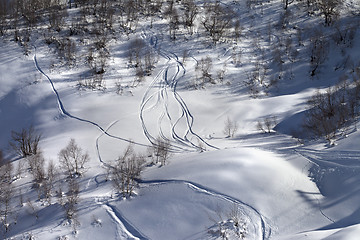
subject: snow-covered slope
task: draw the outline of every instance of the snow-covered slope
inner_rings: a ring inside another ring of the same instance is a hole
[[[355,122],[349,123],[335,143],[329,144],[323,140],[295,139],[291,135],[306,136],[302,125],[308,100],[317,89],[321,90],[336,83],[342,75],[353,73],[345,66],[353,64],[355,69],[360,53],[357,5],[350,0],[341,11],[339,26],[355,26],[353,45],[337,45],[331,42],[326,59],[314,77],[310,76],[310,40],[318,25],[323,33],[322,38],[333,38],[337,28],[323,27],[323,18],[310,16],[299,10],[301,5],[297,2],[289,6],[289,16],[285,15],[282,2],[273,0],[247,8],[245,1],[221,1],[224,6],[231,6],[241,21],[242,30],[241,41],[222,41],[210,46],[200,32],[201,22],[197,22],[194,35],[189,35],[180,29],[176,41],[168,40],[165,18],[156,17],[151,29],[148,22],[142,20],[134,33],[125,36],[115,33],[107,45],[111,55],[104,77],[107,88],[90,90],[79,87],[79,82],[89,78],[89,70],[83,61],[86,50],[85,44],[78,47],[80,61],[73,67],[62,65],[51,46],[46,45],[39,30],[33,31],[29,56],[24,56],[21,48],[6,35],[0,43],[0,148],[4,153],[4,157],[13,163],[13,181],[14,191],[9,231],[0,236],[5,239],[149,239],[240,239],[356,239],[360,231],[360,135]],[[19,158],[9,146],[12,131],[18,131],[31,125],[41,134],[40,148],[46,160],[45,166],[52,160],[58,168],[59,173],[51,204],[39,198],[25,159]],[[82,177],[78,178],[80,194],[76,221],[66,220],[59,192],[65,192],[68,181],[58,160],[58,154],[72,138],[89,154],[90,160]],[[147,163],[142,172],[133,196],[122,197],[115,189],[109,177],[112,163],[122,155],[129,143],[133,143],[134,151],[143,155]],[[152,73],[139,83],[134,80],[134,69],[129,66],[127,55],[130,39],[141,38],[147,48],[156,53],[156,63]],[[164,166],[151,163],[148,150],[158,137],[169,140],[171,155]],[[207,57],[212,58],[211,75],[216,76],[223,71],[224,79],[213,84],[196,85],[200,74],[199,63]],[[250,91],[248,80],[256,67],[265,72],[266,80]],[[223,132],[227,119],[237,123],[237,132],[231,137]],[[258,125],[268,119],[272,120],[269,133],[260,132]],[[274,47],[280,47],[282,67],[273,54]],[[81,13],[75,8],[68,11],[71,18]],[[121,82],[121,95],[115,92]],[[188,57],[185,62],[182,57],[186,51]],[[286,37],[290,38],[285,52]],[[75,41],[88,41],[74,37]],[[288,25],[283,30],[281,24]]]

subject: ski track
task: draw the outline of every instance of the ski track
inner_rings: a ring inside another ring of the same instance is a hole
[[[74,116],[67,112],[62,102],[59,94],[55,87],[53,82],[49,76],[41,69],[37,61],[36,54],[36,48],[35,53],[33,57],[36,69],[44,76],[46,77],[52,88],[52,90],[55,94],[57,99],[58,107],[61,114],[70,118],[84,122],[92,125],[98,128],[102,133],[97,137],[96,142],[96,147],[98,158],[101,164],[106,167],[112,167],[103,161],[100,153],[98,141],[101,136],[105,135],[109,137],[124,141],[138,145],[143,146],[149,146],[144,144],[138,143],[119,137],[112,135],[107,132],[117,121],[114,122],[105,130],[98,124],[89,120],[84,119]],[[128,239],[147,239],[138,232],[134,230],[136,229],[129,224],[130,223],[125,223],[120,220],[124,220],[120,213],[115,211],[113,207],[107,203],[105,204],[101,204],[107,211],[112,218],[117,224],[117,234],[119,240]],[[100,184],[98,180],[99,175],[98,173],[93,179],[96,184],[96,188]],[[135,232],[134,234],[129,231],[125,226],[125,225]],[[86,188],[88,188],[91,180],[90,178]],[[141,237],[135,237],[134,235],[137,235]]]
[[[260,221],[260,238],[264,240],[269,239],[271,235],[271,227],[266,223],[265,218],[256,208],[242,201],[230,196],[216,191],[208,188],[200,184],[194,182],[183,180],[143,180],[139,179],[138,182],[141,184],[146,184],[150,185],[155,184],[180,184],[184,184],[188,186],[198,192],[210,195],[230,202],[239,205],[244,209],[248,210],[254,214],[259,218],[258,221]],[[255,219],[254,219],[248,215],[249,219],[250,219],[255,222]]]
[[[190,133],[197,137],[201,141],[208,146],[217,149],[217,148],[207,143],[199,136],[192,131],[193,118],[186,104],[179,94],[176,92],[176,88],[179,78],[177,77],[180,70],[181,63],[178,62],[175,55],[177,66],[177,72],[173,77],[170,84],[168,81],[168,66],[160,72],[157,77],[155,77],[144,95],[141,106],[140,118],[144,128],[144,133],[152,144],[155,138],[148,133],[143,117],[145,108],[151,99],[156,96],[158,97],[157,103],[154,107],[162,100],[166,100],[165,93],[168,97],[167,87],[172,88],[172,92],[174,97],[181,107],[182,111],[180,118],[176,120],[172,127],[172,136],[180,144],[194,149],[199,150],[195,144],[188,140],[187,135]],[[139,183],[148,184],[159,184],[180,183],[185,184],[199,192],[211,195],[237,204],[252,211],[259,217],[261,224],[261,239],[268,239],[271,234],[271,229],[267,226],[263,217],[260,212],[250,205],[234,198],[206,188],[205,187],[195,183],[187,181],[173,180],[160,180],[148,181],[138,180]],[[53,82],[49,76],[41,69],[37,61],[36,52],[33,59],[37,70],[46,77],[52,88],[52,90],[56,96],[59,110],[61,114],[76,120],[90,124],[98,128],[102,133],[96,138],[96,148],[98,157],[101,164],[106,167],[112,167],[102,160],[99,147],[99,140],[103,135],[128,142],[133,142],[110,134],[107,132],[117,121],[110,124],[107,129],[104,129],[98,124],[89,120],[83,119],[75,116],[66,111],[59,94],[55,87]],[[119,239],[149,239],[139,231],[124,218],[118,210],[107,202],[103,203],[98,203],[108,212],[109,216],[113,219],[117,226],[117,234]],[[178,136],[175,130],[176,124],[185,116],[188,128],[184,137],[182,138]],[[162,73],[164,77],[159,82],[159,90],[149,96],[151,90],[158,81]],[[168,101],[164,101],[165,114],[170,121],[172,119],[168,109]],[[178,151],[190,151],[182,147],[178,146],[173,143],[172,148]],[[93,178],[93,179],[97,186],[100,184],[98,180],[99,174]],[[133,143],[143,146],[149,146],[139,143]],[[167,59],[171,60],[172,58],[167,55]]]
[[[158,120],[159,130],[160,135],[163,140],[170,140],[162,130],[162,126],[165,118],[170,122],[171,130],[170,134],[174,141],[171,142],[171,152],[196,151],[203,150],[198,145],[189,139],[189,135],[196,139],[212,149],[219,149],[208,143],[192,130],[194,118],[184,100],[177,91],[177,87],[179,80],[185,76],[186,70],[182,63],[178,60],[177,54],[166,52],[157,48],[158,41],[156,37],[152,36],[149,41],[151,46],[164,58],[168,60],[167,66],[162,69],[149,85],[143,97],[140,107],[140,118],[144,133],[151,144],[155,144],[156,137],[152,136],[146,126],[144,118],[144,113],[163,104],[163,111]],[[271,234],[271,230],[266,224],[264,218],[259,211],[250,205],[232,197],[215,191],[198,184],[189,181],[173,180],[158,180],[148,181],[138,180],[139,183],[148,184],[165,184],[178,183],[185,184],[200,193],[204,193],[219,198],[229,201],[249,210],[259,217],[261,229],[260,231],[261,239],[268,239]],[[95,122],[75,116],[68,112],[64,106],[59,94],[52,80],[40,67],[37,61],[35,47],[35,53],[33,58],[36,69],[47,79],[51,86],[52,90],[56,96],[59,110],[61,114],[68,117],[94,126],[102,132],[96,139],[96,149],[99,161],[102,167],[112,167],[102,160],[99,145],[99,139],[105,135],[112,138],[148,147],[149,145],[138,143],[116,136],[109,134],[108,131],[117,121],[113,122],[105,129]],[[141,233],[123,217],[120,211],[107,202],[99,202],[116,224],[117,226],[117,235],[119,239],[150,239]],[[180,116],[174,121],[169,111],[169,99],[170,95],[176,101],[181,112]],[[182,137],[175,129],[183,118],[186,123],[186,129]],[[93,179],[97,187],[100,185],[97,174]],[[175,71],[170,77],[169,72],[170,67],[174,67]],[[156,98],[155,104],[149,106],[149,102]],[[158,85],[158,89],[155,89],[156,85]],[[145,34],[144,38],[147,38]],[[90,184],[90,178],[88,185]]]
[[[308,156],[307,156],[306,152],[310,152],[313,154],[315,154],[315,152],[322,152],[318,150],[302,149],[295,149],[294,152],[300,156],[304,158],[311,164],[313,164],[317,166],[317,167],[321,167],[320,164],[316,163],[314,159]],[[312,194],[315,199],[317,200],[318,206],[319,211],[322,216],[328,220],[333,223],[335,223],[335,221],[333,219],[326,215],[321,206],[321,204],[320,199],[315,195],[317,194]],[[327,154],[330,156],[330,155],[328,152]],[[304,171],[305,166],[302,171]]]
[[[58,107],[59,110],[61,114],[70,118],[83,122],[90,124],[96,127],[97,128],[104,134],[111,138],[131,143],[141,146],[145,147],[149,147],[149,145],[144,144],[136,142],[110,134],[105,130],[98,124],[95,122],[85,119],[75,116],[68,112],[64,106],[62,102],[59,94],[55,87],[53,82],[49,76],[41,69],[37,61],[36,55],[36,51],[33,57],[36,69],[44,76],[46,77],[52,88],[52,90],[55,94],[57,99]]]
[[[172,151],[201,151],[204,149],[189,139],[189,135],[198,140],[198,143],[202,143],[211,148],[218,149],[218,148],[206,142],[206,141],[193,131],[194,118],[185,102],[178,92],[176,91],[179,80],[185,76],[186,70],[182,63],[178,59],[177,55],[163,50],[159,50],[157,47],[158,40],[155,36],[151,36],[149,42],[150,46],[156,50],[159,54],[159,55],[168,60],[166,65],[153,80],[147,89],[143,97],[140,107],[140,118],[145,136],[146,136],[150,143],[156,144],[156,136],[153,136],[149,131],[145,123],[144,113],[162,104],[163,104],[163,111],[160,115],[158,120],[159,130],[159,136],[166,141],[171,141],[162,130],[162,124],[165,116],[167,116],[171,129],[170,134],[173,140],[170,144]],[[169,99],[168,88],[172,93],[171,95],[177,103],[181,113],[177,120],[173,122],[169,109]],[[182,137],[175,129],[183,118],[186,123],[186,129]],[[157,97],[156,105],[147,106],[150,101]],[[171,67],[176,71],[169,77],[169,68]],[[142,38],[146,40],[148,37],[143,30]],[[157,84],[159,89],[153,93],[151,93],[155,88],[155,84]]]
[[[119,240],[129,239],[136,240],[145,239],[149,239],[145,237],[140,233],[141,232],[136,231],[134,227],[133,227],[128,223],[125,220],[121,215],[117,209],[108,203],[102,204],[104,203],[100,203],[101,205],[106,211],[113,220],[117,227],[117,235]],[[131,232],[127,230],[127,229],[131,229]]]

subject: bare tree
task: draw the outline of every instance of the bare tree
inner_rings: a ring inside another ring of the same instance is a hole
[[[10,13],[9,10],[9,4],[7,0],[0,0],[0,36],[3,36],[5,32],[8,28],[7,23],[8,14]]]
[[[141,59],[143,51],[144,48],[145,50],[145,44],[143,40],[139,38],[136,38],[130,42],[128,53],[128,57],[130,65],[136,68],[139,67],[141,67],[142,63],[141,64]]]
[[[60,162],[63,167],[67,172],[70,178],[76,177],[77,176],[81,176],[83,172],[84,166],[90,159],[89,160],[89,156],[87,153],[83,153],[82,149],[77,145],[74,139],[71,139],[67,146],[59,152],[58,156]]]
[[[176,38],[176,32],[179,27],[180,22],[179,20],[179,16],[175,7],[175,1],[173,0],[169,0],[171,1],[168,1],[164,14],[168,19],[169,23],[169,35],[171,40],[175,40]]]
[[[231,9],[222,7],[220,3],[221,2],[217,0],[215,3],[209,2],[206,3],[204,7],[205,7],[205,16],[202,22],[202,24],[204,27],[209,36],[212,40],[215,45],[223,36],[224,36],[226,31],[231,25],[234,13],[233,13]]]
[[[294,0],[283,0],[284,8],[286,10],[290,4],[294,2]]]
[[[152,72],[152,71],[155,67],[156,59],[154,53],[151,49],[147,48],[144,55],[145,67],[145,74],[148,76],[150,76]]]
[[[63,7],[59,4],[54,4],[56,5],[52,6],[49,12],[49,25],[51,29],[53,29],[58,32],[60,31],[64,23],[64,19],[67,15],[67,11],[63,9]]]
[[[63,205],[65,212],[65,218],[70,221],[72,221],[72,224],[75,230],[78,225],[79,225],[78,217],[77,215],[78,211],[77,204],[79,203],[80,199],[80,190],[78,182],[74,179],[69,179],[68,184],[68,190],[66,195],[66,199]]]
[[[341,7],[342,3],[342,1],[340,0],[318,0],[317,3],[321,12],[324,16],[325,20],[325,24],[328,26],[332,24],[335,19],[339,14],[339,8]]]
[[[232,120],[228,117],[227,118],[225,122],[224,130],[223,131],[225,135],[226,133],[227,137],[234,137],[234,136],[236,133],[238,129],[238,123]]]
[[[136,187],[137,183],[136,179],[138,179],[142,170],[144,162],[144,158],[141,156],[137,156],[133,149],[133,145],[129,144],[125,150],[122,156],[117,159],[112,167],[111,174],[111,179],[114,186],[119,193],[123,195],[123,197],[130,196],[132,195],[135,187]]]
[[[52,192],[55,184],[55,180],[57,172],[56,168],[53,162],[51,161],[50,161],[47,167],[46,174],[45,178],[40,187],[42,189],[40,189],[42,197],[46,200],[48,204],[51,204]]]
[[[200,80],[201,78],[201,85],[203,86],[207,83],[215,83],[212,77],[212,75],[210,71],[212,68],[212,60],[208,55],[206,58],[202,58],[198,63],[197,68],[200,72],[201,74]]]
[[[310,63],[311,67],[310,74],[312,77],[315,76],[319,68],[324,63],[327,58],[329,51],[329,43],[321,31],[315,31],[315,32],[311,39],[310,50],[311,50]]]
[[[148,17],[150,17],[150,26],[152,29],[153,21],[153,20],[157,15],[160,12],[163,2],[162,0],[145,0],[145,15]]]
[[[359,115],[360,97],[360,88],[359,83],[350,84],[345,77],[340,83],[333,87],[329,87],[324,94],[318,91],[308,102],[308,107],[304,124],[304,127],[312,133],[316,137],[325,137],[330,142],[336,138],[337,132],[351,123],[357,119],[355,118]]]
[[[169,140],[164,140],[159,137],[158,137],[153,144],[152,148],[154,157],[155,157],[155,163],[160,163],[162,166],[166,164],[167,159],[169,158],[171,154],[170,149],[171,146]]]
[[[37,154],[27,157],[27,159],[31,174],[32,174],[35,187],[38,188],[39,188],[45,178],[45,170],[44,168],[45,160],[41,152],[37,153]]]
[[[199,12],[199,10],[194,0],[183,0],[182,3],[184,7],[184,10],[182,16],[182,21],[184,25],[188,30],[190,34],[193,34],[193,28],[195,20]]]
[[[31,126],[27,129],[23,129],[19,132],[12,131],[11,133],[12,141],[11,140],[10,145],[20,156],[25,157],[30,156],[38,153],[39,149],[38,145],[41,138],[41,135],[37,133],[33,126]]]
[[[270,117],[266,117],[261,121],[260,119],[257,123],[257,129],[263,132],[264,133],[271,133],[272,129],[276,126],[277,122],[276,117],[274,116],[268,116]]]

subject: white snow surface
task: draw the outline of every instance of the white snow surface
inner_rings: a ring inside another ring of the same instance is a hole
[[[190,46],[165,42],[161,48],[162,54],[170,58],[161,57],[153,74],[137,87],[126,88],[124,95],[118,95],[111,91],[114,81],[109,77],[108,90],[102,91],[78,90],[76,86],[78,75],[83,69],[50,70],[49,61],[54,57],[46,47],[37,42],[37,48],[27,57],[23,56],[21,49],[14,42],[0,42],[0,148],[4,150],[5,156],[18,165],[22,160],[15,157],[8,145],[12,130],[19,130],[33,124],[42,135],[40,146],[47,160],[57,162],[59,152],[72,137],[90,156],[91,160],[84,175],[80,180],[79,224],[74,231],[71,223],[65,220],[62,207],[54,200],[49,206],[37,200],[36,191],[31,188],[31,176],[25,169],[21,179],[15,181],[16,186],[34,206],[30,206],[25,202],[18,212],[17,223],[12,226],[7,239],[25,239],[30,236],[40,239],[219,239],[219,221],[234,227],[229,216],[232,209],[236,208],[245,227],[244,239],[344,239],[348,240],[357,239],[360,233],[360,134],[356,128],[347,136],[337,141],[335,146],[329,146],[323,141],[312,141],[301,144],[287,134],[299,128],[298,122],[307,100],[314,92],[316,87],[301,87],[301,82],[286,94],[277,94],[255,99],[250,97],[240,86],[238,92],[231,88],[243,84],[236,76],[238,69],[230,66],[227,71],[231,77],[238,81],[231,85],[216,85],[201,89],[185,89],[185,82],[194,77],[193,69],[195,61],[190,59],[183,67],[177,59],[182,49]],[[134,196],[123,198],[116,194],[111,182],[106,180],[106,164],[111,163],[122,153],[129,141],[134,142],[136,151],[145,153],[151,139],[161,134],[170,139],[175,151],[165,166],[153,165],[145,167]],[[269,116],[276,116],[283,125],[270,134],[259,133],[256,128],[257,120]],[[191,50],[194,60],[210,54],[220,62],[227,58],[224,54],[225,43],[215,49]],[[240,125],[237,134],[232,138],[227,138],[223,132],[224,122],[228,116]],[[125,60],[115,56],[111,64],[109,76],[126,71]],[[170,87],[158,87],[167,79],[174,79],[180,85],[176,91],[186,106],[180,104]],[[123,41],[118,40],[111,44],[114,52],[121,52]],[[229,239],[237,239],[236,231],[229,226],[226,233]],[[207,150],[200,153],[197,148],[200,142]],[[173,129],[180,135],[178,140],[172,138]],[[328,72],[323,77],[335,81]],[[132,81],[130,76],[121,75],[126,80]],[[65,180],[58,180],[58,184],[66,184]],[[144,125],[149,133],[144,135]],[[311,81],[300,78],[295,81]],[[360,48],[355,45],[353,53]],[[320,79],[317,84],[323,86]]]

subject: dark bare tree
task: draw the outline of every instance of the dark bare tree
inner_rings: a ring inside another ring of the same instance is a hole
[[[66,170],[69,177],[71,178],[75,177],[80,176],[83,174],[84,167],[86,163],[90,160],[89,156],[87,153],[83,153],[83,151],[77,144],[74,139],[71,139],[67,146],[59,152],[58,157],[59,157],[59,161],[64,169]]]
[[[183,0],[182,2],[184,9],[182,16],[182,21],[184,25],[188,30],[190,34],[193,34],[193,29],[195,20],[199,12],[199,10],[194,0]]]
[[[311,55],[310,56],[310,66],[311,64],[310,74],[312,77],[316,75],[318,71],[319,67],[320,68],[327,58],[329,51],[329,42],[326,38],[321,31],[315,31],[313,35],[310,40],[311,41],[310,46]]]
[[[59,4],[56,4],[50,8],[49,13],[49,25],[51,29],[55,29],[54,30],[59,32],[64,24],[65,19],[63,19],[67,16],[67,12],[63,7],[63,6]]]
[[[37,153],[37,154],[30,156],[27,157],[28,164],[30,169],[30,173],[31,173],[33,178],[34,184],[35,187],[38,188],[40,187],[45,178],[45,167],[44,169],[45,160],[41,152]]]
[[[215,83],[213,79],[212,75],[210,71],[211,71],[213,65],[212,64],[212,60],[208,55],[206,58],[202,58],[199,62],[197,67],[201,73],[201,83],[203,86],[207,83]]]
[[[170,150],[171,146],[169,140],[162,139],[159,137],[158,137],[153,144],[152,149],[155,164],[156,163],[160,163],[162,167],[163,166],[167,163],[166,162],[170,156],[171,154]]]
[[[144,2],[145,8],[145,15],[150,18],[150,26],[152,29],[153,22],[155,17],[160,13],[162,5],[163,5],[163,1],[161,0],[145,0],[145,4]]]
[[[360,111],[359,107],[360,105],[360,84],[356,80],[355,84],[349,82],[345,76],[336,86],[330,87],[323,93],[318,91],[308,102],[308,107],[304,124],[304,127],[312,133],[316,137],[323,137],[330,142],[336,138],[337,132],[350,123],[356,121]]]
[[[140,176],[143,166],[144,162],[144,158],[141,156],[137,156],[133,149],[133,145],[130,143],[125,150],[123,154],[116,160],[114,165],[111,168],[111,179],[114,186],[119,193],[124,197],[132,195],[135,188],[137,184],[137,180]]]
[[[27,129],[24,128],[19,132],[12,131],[11,134],[12,140],[10,143],[10,145],[20,156],[25,157],[37,154],[39,151],[39,147],[38,145],[41,138],[41,135],[35,130],[33,126],[31,126]]]
[[[283,0],[284,8],[286,10],[290,4],[294,2],[294,0]]]
[[[72,221],[72,224],[75,230],[78,225],[79,225],[78,216],[77,217],[78,209],[77,204],[78,204],[80,200],[80,195],[79,197],[80,192],[80,188],[78,183],[76,179],[69,179],[68,184],[68,190],[66,194],[66,198],[64,204],[63,202],[63,206],[65,211],[65,218],[70,221]]]
[[[340,7],[342,6],[343,1],[339,0],[318,0],[317,3],[319,8],[321,12],[324,16],[326,25],[329,26],[332,24],[339,14]]]
[[[205,16],[203,20],[202,21],[202,26],[203,24],[205,30],[215,45],[225,34],[225,33],[231,26],[234,15],[233,11],[231,9],[227,8],[221,6],[220,1],[216,0],[215,3],[211,2],[206,2],[204,6],[205,10]]]
[[[9,27],[8,26],[8,18],[10,14],[9,3],[7,0],[0,0],[0,36],[3,36],[5,32]]]

